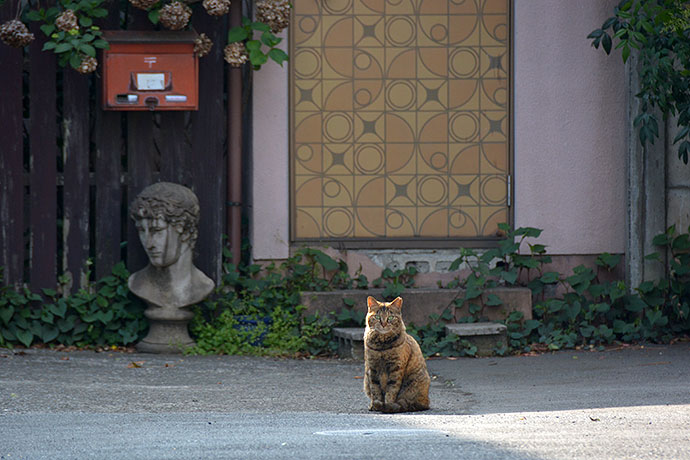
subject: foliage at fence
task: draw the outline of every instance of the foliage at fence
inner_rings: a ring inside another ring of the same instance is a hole
[[[27,289],[17,290],[6,286],[0,288],[0,346],[9,346],[20,344],[27,347],[35,343],[85,346],[129,345],[143,338],[149,326],[143,315],[144,303],[132,294],[127,287],[128,272],[122,263],[114,267],[111,275],[103,278],[93,285],[67,296],[53,289],[43,289],[41,293],[32,292]]]

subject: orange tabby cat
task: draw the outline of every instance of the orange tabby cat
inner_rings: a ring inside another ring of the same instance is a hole
[[[407,334],[402,317],[402,299],[398,297],[390,303],[379,302],[371,296],[367,298],[368,310],[364,340],[364,355],[365,365],[364,390],[371,401],[369,410],[389,413],[425,410],[429,408],[429,393],[430,380],[425,361],[418,344],[415,339]]]

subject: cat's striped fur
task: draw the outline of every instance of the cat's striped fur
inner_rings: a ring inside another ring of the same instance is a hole
[[[402,299],[399,297],[389,303],[379,302],[371,296],[367,298],[368,310],[364,340],[364,352],[365,364],[364,391],[371,401],[369,410],[389,413],[425,410],[429,408],[429,392],[430,380],[425,361],[418,344],[413,337],[407,334],[402,317]]]

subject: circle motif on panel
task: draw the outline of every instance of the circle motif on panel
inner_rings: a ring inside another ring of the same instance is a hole
[[[479,56],[473,48],[460,47],[453,50],[449,58],[449,71],[452,76],[459,78],[467,78],[476,74],[479,69]]]
[[[416,26],[414,22],[411,18],[404,16],[396,16],[389,20],[386,27],[386,38],[395,46],[406,46],[412,43],[415,38]]]
[[[428,176],[419,181],[419,198],[422,203],[426,205],[438,205],[447,199],[447,185],[440,177],[434,176]]]
[[[476,116],[476,115],[470,112],[460,112],[454,114],[449,121],[449,134],[455,141],[462,142],[466,142],[474,140],[477,136],[479,131],[479,121]]]
[[[324,122],[324,133],[330,142],[342,142],[348,139],[352,133],[352,120],[345,114],[336,112],[327,116]]]
[[[398,110],[408,110],[414,105],[416,97],[416,90],[412,82],[404,80],[398,80],[389,85],[386,91],[386,102],[392,107]]]
[[[324,225],[328,234],[335,237],[341,237],[349,235],[352,232],[354,220],[351,211],[345,208],[332,208],[325,213],[324,218]]]
[[[360,172],[367,174],[374,174],[378,172],[383,168],[384,162],[384,152],[380,146],[373,144],[365,144],[356,149],[355,155],[355,165]]]

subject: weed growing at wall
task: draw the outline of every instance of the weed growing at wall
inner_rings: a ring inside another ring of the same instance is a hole
[[[499,297],[484,294],[486,289],[499,286],[528,286],[533,294],[533,319],[525,321],[520,312],[511,313],[506,321],[508,327],[509,351],[529,351],[537,344],[550,350],[578,347],[599,347],[616,341],[627,342],[642,341],[667,342],[675,337],[690,333],[690,237],[687,233],[678,235],[674,226],[653,240],[671,259],[669,277],[655,282],[644,282],[630,294],[623,281],[602,281],[602,274],[613,270],[620,262],[620,256],[604,253],[596,258],[596,268],[577,266],[570,275],[565,276],[554,271],[545,271],[545,265],[552,262],[543,245],[529,243],[525,239],[538,237],[542,231],[534,228],[520,228],[513,231],[502,225],[508,236],[497,248],[483,253],[463,249],[460,258],[453,263],[454,270],[464,264],[470,267],[470,276],[452,283],[449,287],[462,287],[466,291],[455,302],[457,307],[467,303],[470,315],[462,320],[471,322],[481,320],[485,307],[501,305]],[[519,253],[522,242],[528,245],[529,254]],[[647,257],[661,260],[658,252]]]

